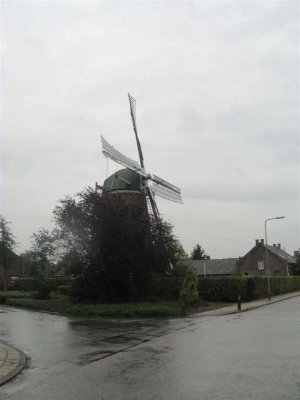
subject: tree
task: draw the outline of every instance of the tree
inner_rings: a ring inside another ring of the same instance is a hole
[[[149,281],[153,276],[167,274],[170,270],[170,263],[174,256],[173,251],[177,240],[172,233],[172,225],[156,220],[148,216],[146,209],[127,206],[120,195],[104,193],[87,188],[76,196],[76,198],[67,197],[61,201],[54,211],[57,237],[60,241],[60,247],[65,249],[65,258],[74,277],[74,295],[81,299],[88,298],[116,301],[142,298],[146,294]]]
[[[185,251],[182,245],[178,239],[174,237],[172,244],[170,244],[171,250],[170,248],[171,258],[172,256],[171,262],[173,266],[176,266],[179,261],[183,261],[188,259],[188,255]]]
[[[34,293],[34,297],[38,299],[46,299],[50,298],[51,292],[53,289],[53,283],[49,278],[57,274],[58,270],[57,269],[58,266],[56,262],[56,248],[55,243],[56,239],[56,235],[50,232],[46,229],[42,228],[36,233],[32,234],[32,249],[22,254],[23,262],[27,275],[31,275],[36,278],[37,288],[36,292]]]
[[[55,243],[54,245],[56,239],[54,235],[50,233],[47,229],[42,228],[37,232],[32,235],[32,239],[31,262],[35,265],[37,274],[42,275],[40,274],[46,275],[50,273],[54,268],[55,258],[56,254]]]
[[[198,293],[197,282],[198,284],[198,278],[196,270],[190,265],[189,265],[186,270],[182,288],[180,292],[180,302],[182,305],[184,309],[186,305],[187,305],[191,304],[197,301],[199,296]]]
[[[194,260],[200,260],[207,259],[209,256],[205,254],[205,250],[198,244],[196,244],[193,249],[191,253],[191,259]]]
[[[9,224],[3,216],[0,216],[0,263],[2,267],[3,287],[4,291],[7,291],[7,272],[11,264],[12,260],[16,257],[14,253],[14,249],[16,245],[15,239],[8,224]]]
[[[30,250],[28,250],[21,254],[20,255],[20,256],[23,262],[24,270],[24,275],[31,276],[35,276],[38,274],[39,268],[39,255],[36,251]]]

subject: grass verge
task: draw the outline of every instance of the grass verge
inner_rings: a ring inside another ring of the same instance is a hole
[[[25,292],[6,292],[6,305],[9,305],[28,309],[69,315],[86,316],[109,317],[129,318],[136,317],[174,317],[182,315],[182,311],[179,303],[170,301],[160,302],[123,303],[74,303],[69,296],[54,296],[50,299],[44,300],[30,298],[30,294]],[[4,296],[4,293],[0,291],[0,295]]]
[[[177,317],[185,315],[189,315],[222,307],[228,304],[215,302],[213,303],[201,302],[196,306],[188,308],[184,315],[181,305],[175,301],[168,301],[129,303],[74,303],[69,296],[57,295],[53,295],[51,299],[44,300],[31,298],[31,292],[24,292],[10,291],[5,293],[0,291],[0,296],[6,295],[6,305],[34,310],[67,315],[104,317],[125,318],[141,318],[164,317]]]

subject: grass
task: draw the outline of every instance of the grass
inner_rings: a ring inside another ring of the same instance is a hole
[[[5,291],[0,291],[0,296],[5,296],[7,298],[30,298],[31,294],[30,292],[20,291],[11,291],[3,292]]]
[[[29,292],[7,292],[6,297],[6,304],[12,306],[35,310],[70,315],[87,316],[128,318],[129,317],[174,317],[182,315],[182,311],[179,303],[174,301],[149,302],[133,303],[74,303],[69,296],[55,295],[50,299],[45,300],[35,299],[31,298]],[[0,295],[4,296],[4,292],[0,292]]]
[[[31,292],[26,292],[8,291],[6,294],[6,304],[9,305],[34,310],[67,315],[106,317],[132,318],[173,317],[184,316],[180,302],[172,301],[117,303],[74,303],[69,296],[57,295],[53,295],[51,299],[43,300],[31,298]],[[197,306],[189,308],[185,311],[188,315],[222,307],[226,305],[225,303],[214,303],[200,302]],[[0,292],[0,296],[5,296],[4,292]]]

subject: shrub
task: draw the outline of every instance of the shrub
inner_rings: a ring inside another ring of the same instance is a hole
[[[179,277],[184,278],[186,270],[188,267],[188,265],[179,263],[175,265],[172,272],[175,277]]]
[[[37,289],[34,293],[33,296],[35,299],[49,299],[51,294],[51,292],[54,288],[54,284],[50,280],[45,278],[44,276],[40,276],[37,280]]]
[[[58,286],[56,290],[57,292],[57,294],[64,295],[70,295],[71,293],[71,287],[68,285],[62,285]]]
[[[183,279],[176,277],[170,276],[168,277],[157,277],[152,279],[149,283],[149,287],[148,292],[151,300],[155,299],[174,300],[178,299],[182,284]]]
[[[197,282],[198,284],[198,278],[196,270],[191,266],[188,266],[185,273],[185,277],[183,283],[182,288],[179,295],[180,303],[184,306],[191,304],[197,301],[199,296],[198,293]]]
[[[9,285],[9,290],[22,291],[35,291],[39,289],[40,282],[39,278],[41,277],[38,276],[34,277],[25,277],[14,279]],[[45,278],[48,282],[49,280],[49,285],[51,285],[51,290],[55,290],[60,286],[64,285],[67,286],[70,282],[70,278],[62,277],[57,276],[59,277],[50,277]]]
[[[9,290],[16,291],[30,291],[37,290],[38,284],[37,278],[27,277],[22,278],[14,279],[9,285]]]

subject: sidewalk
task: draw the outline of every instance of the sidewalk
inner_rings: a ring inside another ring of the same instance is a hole
[[[267,298],[252,301],[248,302],[241,302],[241,310],[238,310],[237,303],[233,305],[213,310],[197,314],[197,316],[215,316],[231,314],[235,313],[239,313],[271,304],[288,299],[295,297],[300,296],[300,291],[295,291],[297,292],[293,292],[276,296],[271,297],[271,301]]]
[[[30,359],[24,352],[13,347],[4,342],[0,341],[0,386],[16,376],[18,374],[28,365]],[[211,316],[216,316],[225,315],[247,311],[253,309],[298,296],[300,296],[300,291],[272,297],[270,302],[268,299],[263,299],[247,302],[241,304],[241,311],[238,310],[237,304],[218,309],[200,313],[189,316],[189,318]]]
[[[29,359],[24,352],[9,345],[1,341],[0,342],[0,386],[16,376],[18,374],[27,366]]]

